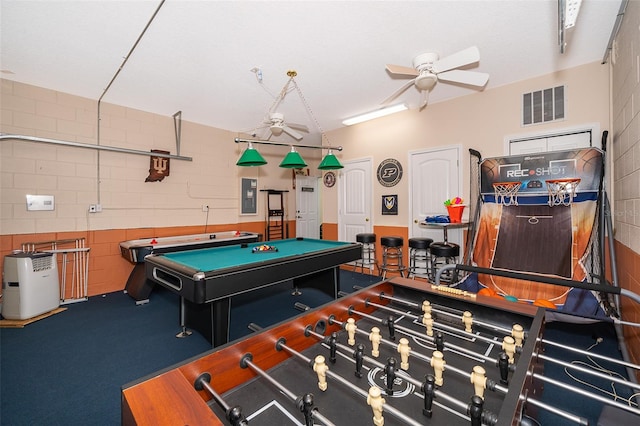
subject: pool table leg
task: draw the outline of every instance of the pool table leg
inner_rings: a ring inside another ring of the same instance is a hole
[[[225,344],[229,341],[230,309],[231,311],[231,298],[224,298],[208,303],[198,304],[185,300],[184,317],[186,326],[199,332],[215,347]]]
[[[190,336],[192,333],[191,331],[187,329],[185,319],[185,299],[181,295],[180,300],[180,318],[181,332],[180,332],[175,336],[178,338],[182,338]]]

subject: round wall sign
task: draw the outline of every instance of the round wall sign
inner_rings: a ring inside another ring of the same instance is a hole
[[[334,186],[336,182],[336,176],[334,172],[326,172],[323,178],[324,185],[329,188]]]
[[[402,166],[397,160],[389,158],[382,161],[378,167],[377,172],[377,177],[380,184],[387,187],[391,187],[396,185],[401,180],[402,176]]]

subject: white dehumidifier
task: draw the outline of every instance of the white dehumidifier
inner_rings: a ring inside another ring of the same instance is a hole
[[[60,294],[57,262],[55,253],[37,252],[17,252],[5,256],[4,262],[2,288],[3,292],[3,301],[2,314],[5,319],[21,320],[31,318],[53,310],[60,306]]]

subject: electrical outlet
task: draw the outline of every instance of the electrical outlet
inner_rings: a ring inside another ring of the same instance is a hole
[[[207,205],[202,205],[202,211],[204,212],[208,212],[209,210],[209,206]]]

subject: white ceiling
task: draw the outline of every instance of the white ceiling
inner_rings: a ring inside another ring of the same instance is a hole
[[[557,38],[557,0],[294,1],[206,1],[166,0],[117,76],[115,75],[159,5],[161,0],[28,1],[1,0],[1,77],[90,98],[169,116],[181,110],[183,119],[233,131],[249,131],[259,126],[286,82],[288,69],[298,72],[295,79],[312,114],[295,91],[288,93],[277,109],[287,122],[305,124],[313,131],[340,128],[342,119],[381,107],[380,103],[406,82],[391,77],[384,68],[387,63],[412,67],[412,58],[424,52],[437,52],[443,57],[474,45],[480,49],[481,61],[468,69],[491,74],[486,90],[517,81],[603,59],[621,0],[584,0],[574,29],[569,32],[567,50],[561,55]],[[430,94],[429,104],[477,92],[473,89],[439,82]],[[397,99],[416,109],[421,97],[413,87]],[[299,143],[318,144],[318,138],[308,135]],[[254,66],[262,71],[262,82],[258,81]],[[274,140],[296,142],[286,135]],[[428,105],[421,113],[428,114]]]

